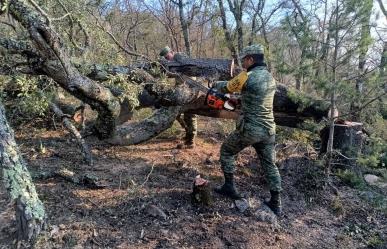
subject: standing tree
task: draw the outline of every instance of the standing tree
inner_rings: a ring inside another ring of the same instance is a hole
[[[231,56],[235,59],[233,60],[238,61],[238,53],[236,47],[235,47],[233,38],[232,33],[228,25],[225,8],[224,7],[223,2],[222,0],[218,0],[220,15],[222,22],[222,27],[224,32],[225,40],[227,46],[231,53]]]

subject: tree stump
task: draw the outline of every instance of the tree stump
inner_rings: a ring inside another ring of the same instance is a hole
[[[193,184],[193,190],[191,194],[191,200],[193,205],[197,205],[210,206],[213,204],[213,200],[210,187],[208,181],[204,179],[199,175],[195,177]]]
[[[334,130],[334,135],[333,148],[340,151],[340,153],[344,155],[348,159],[357,157],[358,154],[362,152],[366,135],[363,131],[363,125],[362,123],[346,121],[342,120],[335,121]],[[321,148],[320,153],[326,153],[327,149],[327,145],[329,136],[329,125],[321,130],[320,134],[321,142]]]

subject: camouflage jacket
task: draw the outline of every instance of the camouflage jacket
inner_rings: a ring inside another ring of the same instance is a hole
[[[258,134],[262,132],[262,129],[266,130],[270,135],[275,134],[275,125],[273,111],[273,101],[276,88],[275,80],[265,66],[256,66],[248,69],[248,76],[246,81],[240,81],[238,86],[229,84],[235,84],[235,81],[224,81],[218,82],[215,86],[217,89],[225,93],[239,91],[241,92],[241,101],[242,111],[241,118],[238,123],[237,128],[243,132],[247,132],[252,135]]]

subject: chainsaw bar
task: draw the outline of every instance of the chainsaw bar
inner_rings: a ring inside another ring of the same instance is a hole
[[[180,75],[180,76],[183,80],[186,83],[190,86],[197,88],[204,93],[207,94],[207,93],[209,89],[210,88],[208,88],[200,83],[200,82],[193,80],[187,76],[183,75]]]

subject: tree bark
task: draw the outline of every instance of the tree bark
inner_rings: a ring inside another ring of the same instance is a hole
[[[188,57],[191,57],[191,48],[189,30],[189,26],[190,26],[186,19],[184,15],[184,5],[183,0],[178,0],[178,3],[177,3],[179,10],[179,16],[183,34],[185,47],[186,55],[187,53]]]
[[[234,60],[238,62],[238,54],[234,45],[230,30],[229,29],[227,23],[227,19],[224,7],[223,2],[222,0],[218,0],[219,10],[220,10],[220,14],[222,21],[222,26],[225,33],[225,35],[227,46],[229,49],[231,53],[231,55],[234,59]]]
[[[227,0],[230,10],[232,13],[234,17],[236,24],[237,38],[238,50],[238,54],[242,51],[243,47],[243,24],[242,20],[244,4],[245,4],[245,0],[237,1],[234,0],[232,3],[231,0]]]
[[[6,119],[5,112],[2,104],[0,104],[0,160],[4,182],[6,188],[9,194],[11,200],[15,202],[17,227],[17,239],[30,241],[35,239],[39,235],[45,224],[45,210],[43,204],[39,198],[29,172],[22,158],[14,138],[13,132]]]
[[[168,71],[175,73],[180,73],[184,74],[188,76],[200,77],[204,77],[209,78],[215,80],[227,80],[231,78],[241,72],[240,68],[234,66],[234,60],[224,59],[212,59],[208,58],[202,59],[194,59],[185,57],[176,61],[161,62]]]
[[[161,132],[166,130],[171,127],[173,123],[181,112],[181,107],[176,106],[172,107],[163,107],[155,111],[152,116],[146,119],[139,122],[128,124],[123,125],[119,127],[116,132],[114,137],[106,141],[114,145],[132,145],[141,143],[146,141],[160,134]]]
[[[372,0],[363,1],[362,6],[360,16],[361,14],[360,21],[361,23],[360,38],[358,46],[360,51],[359,50],[359,55],[358,70],[359,76],[356,80],[356,90],[359,97],[363,94],[363,90],[365,81],[365,76],[363,75],[365,71],[366,60],[366,56],[368,51],[368,47],[370,43],[368,40],[370,40],[370,21],[373,4]],[[358,122],[360,121],[361,114],[359,98],[356,98],[357,100],[352,101],[350,107],[352,115],[350,120]]]
[[[345,156],[349,158],[356,158],[362,151],[364,144],[366,135],[363,131],[363,124],[355,122],[345,122],[339,121],[341,122],[335,122],[335,129],[333,143],[333,148],[338,150]],[[329,138],[329,128],[328,126],[321,130],[320,134],[321,142],[321,148],[320,153],[327,153],[327,146]]]
[[[196,114],[207,116],[223,118],[235,118],[234,114],[230,115],[228,111],[218,111],[210,108],[204,104],[204,93],[190,84],[183,84],[172,88],[164,85],[156,84],[153,81],[152,76],[145,77],[143,72],[141,76],[134,76],[134,78],[140,78],[152,80],[152,82],[142,84],[144,90],[140,92],[139,96],[140,104],[138,108],[154,106],[166,106],[181,105],[185,111]],[[274,101],[273,105],[275,114],[277,113],[278,121],[285,126],[295,127],[308,117],[318,121],[327,116],[329,109],[329,103],[322,100],[315,99],[295,89],[291,89],[286,86],[281,84],[277,84],[277,89],[274,97]],[[89,76],[98,75],[106,75],[117,72],[128,72],[136,74],[138,71],[131,70],[130,67],[119,67],[116,66],[107,68],[107,72],[100,69],[98,73],[90,73]],[[187,67],[192,76],[197,76],[202,74],[200,68],[204,68],[204,66],[182,63],[178,62],[179,67],[178,71],[185,72],[182,68]],[[202,65],[208,65],[208,71],[211,71],[210,60],[199,59],[203,61]],[[229,74],[225,73],[221,75],[224,80],[232,79]],[[215,67],[214,71],[221,72],[220,67]],[[105,68],[102,66],[98,66],[94,68]],[[203,84],[200,82],[196,81],[196,84]],[[186,76],[182,78],[189,80]],[[286,120],[287,115],[290,119]]]

